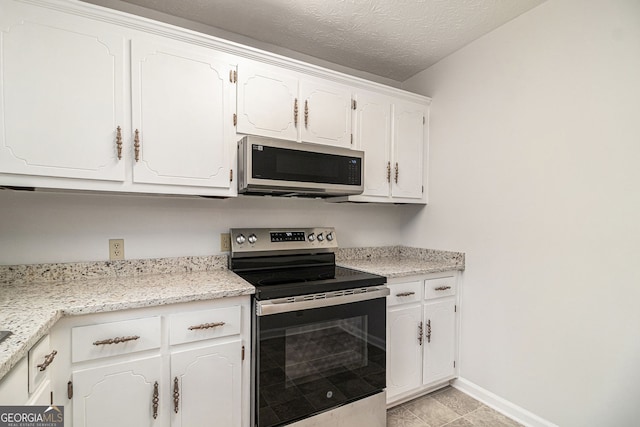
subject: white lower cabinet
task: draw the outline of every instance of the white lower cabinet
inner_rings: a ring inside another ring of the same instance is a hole
[[[57,351],[51,348],[48,334],[29,350],[28,355],[18,362],[7,375],[0,380],[0,406],[7,405],[48,405],[52,403],[52,392],[51,373],[58,364],[56,360]]]
[[[456,290],[458,274],[453,272],[418,277],[404,281],[390,281],[389,286],[391,292],[388,298],[387,333],[387,403],[391,405],[399,403],[438,387],[457,376],[457,369],[455,363],[457,356],[457,323],[458,307]]]
[[[240,378],[242,359],[242,342],[238,339],[227,343],[214,345],[192,350],[174,352],[171,356],[171,387],[173,398],[171,407],[172,417],[171,425],[179,427],[204,426],[208,425],[225,426],[241,426],[241,383],[236,379]]]
[[[455,373],[454,363],[455,359],[455,336],[456,311],[455,302],[453,297],[449,297],[441,301],[429,302],[424,305],[424,331],[425,335],[424,344],[423,384],[427,384],[450,379]]]
[[[159,408],[159,394],[169,392],[165,384],[161,384],[162,378],[162,360],[160,356],[156,356],[127,362],[78,370],[73,372],[73,425],[77,427],[110,427],[114,426],[131,427],[140,427],[160,425],[167,425],[167,408]],[[158,402],[154,403],[157,398]]]
[[[27,358],[25,357],[18,362],[0,381],[0,406],[13,405],[22,405],[28,400],[28,367]]]
[[[223,427],[246,427],[249,423],[249,350],[245,343],[250,332],[249,297],[233,297],[218,301],[205,301],[168,306],[64,318],[53,328],[52,338],[60,350],[60,369],[56,371],[53,381],[56,395],[65,397],[57,400],[55,404],[64,405],[66,427],[170,427],[193,427],[211,425]]]

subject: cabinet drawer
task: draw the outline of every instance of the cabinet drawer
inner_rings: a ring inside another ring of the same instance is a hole
[[[55,357],[58,353],[53,350],[50,347],[49,335],[46,335],[35,345],[28,351],[28,387],[29,393],[35,392],[39,385],[48,377],[54,363]]]
[[[438,298],[446,296],[454,295],[456,292],[456,280],[455,276],[448,276],[444,277],[431,279],[425,279],[425,299],[431,299]]]
[[[393,284],[389,284],[390,294],[388,297],[388,305],[391,306],[415,302],[419,302],[421,299],[421,281],[416,281],[414,282],[410,282]]]
[[[195,312],[172,315],[169,318],[169,344],[172,345],[226,336],[235,335],[240,333],[241,319],[241,306],[232,306],[234,307],[220,308]]]
[[[159,348],[161,341],[161,320],[159,316],[153,317],[78,327],[72,328],[72,362],[76,362],[137,352],[152,349]]]

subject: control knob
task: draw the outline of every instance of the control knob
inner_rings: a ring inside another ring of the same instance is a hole
[[[319,241],[323,241],[324,239],[324,235],[321,233],[319,233],[317,237],[318,242]]]
[[[334,237],[332,232],[329,232],[326,237],[327,240],[329,241],[333,241]]]
[[[254,244],[257,240],[257,236],[254,234],[252,234],[248,236],[248,241],[250,244]]]
[[[246,240],[245,236],[243,234],[239,234],[236,238],[236,242],[239,244],[243,244]]]
[[[311,242],[313,242],[315,239],[315,235],[314,233],[310,233],[308,236],[308,240]]]

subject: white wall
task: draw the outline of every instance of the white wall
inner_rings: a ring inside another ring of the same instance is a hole
[[[430,204],[404,229],[407,242],[435,248],[460,250],[467,252],[462,315],[461,376],[472,382],[560,426],[640,426],[640,158],[640,0],[551,0],[460,50],[405,83],[405,88],[433,97],[431,116]]]
[[[254,197],[221,200],[201,198],[71,193],[40,193],[0,190],[0,264],[4,265],[61,262],[108,260],[108,238],[125,238],[125,257],[129,259],[219,254],[219,234],[228,232],[231,227],[335,226],[340,247],[388,245],[398,244],[402,226],[422,208],[415,206],[335,204],[318,200]]]

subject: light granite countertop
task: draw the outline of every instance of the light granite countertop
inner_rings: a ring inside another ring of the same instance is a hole
[[[10,330],[13,334],[0,343],[0,379],[45,335],[62,316],[95,313],[246,295],[255,293],[254,287],[227,269],[227,256],[208,256],[104,262],[0,266],[0,330]],[[335,262],[339,265],[386,276],[390,278],[464,269],[465,261],[463,253],[393,246],[386,247],[338,249]]]
[[[254,287],[227,269],[227,256],[214,257],[200,257],[196,260],[207,258],[201,265],[192,263],[192,258],[155,260],[156,268],[163,273],[151,273],[150,260],[115,262],[35,265],[31,266],[0,266],[0,330],[9,330],[13,334],[0,343],[0,379],[15,365],[42,336],[46,335],[56,322],[64,315],[76,315],[103,312],[246,295],[255,293]],[[98,266],[103,271],[101,275],[90,274],[82,275],[85,270],[95,271]],[[136,269],[136,262],[146,265]],[[9,276],[14,280],[7,283]]]
[[[392,278],[404,277],[449,271],[464,270],[465,266],[465,257],[464,253],[398,246],[371,248],[359,248],[341,249],[336,254],[336,263],[341,266],[355,269]]]

